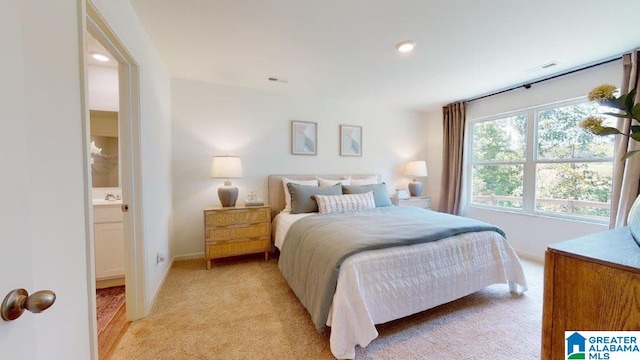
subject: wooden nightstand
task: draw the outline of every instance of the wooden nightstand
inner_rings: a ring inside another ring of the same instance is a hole
[[[213,207],[204,209],[205,239],[205,258],[207,262],[207,269],[211,269],[211,259],[264,252],[266,261],[271,250],[270,207],[266,205],[251,207]]]
[[[397,206],[409,206],[418,207],[426,209],[431,209],[431,197],[425,196],[420,196],[418,197],[402,198],[398,198],[392,197],[391,199],[393,204]]]

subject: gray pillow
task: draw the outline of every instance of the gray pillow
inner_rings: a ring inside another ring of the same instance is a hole
[[[313,197],[315,195],[342,195],[342,187],[341,183],[338,183],[333,186],[327,187],[311,186],[292,183],[288,183],[287,187],[291,196],[291,214],[318,212],[319,211],[317,203]]]
[[[356,186],[342,186],[342,190],[344,194],[359,194],[368,192],[373,190],[374,197],[374,201],[377,207],[387,207],[392,205],[385,183],[375,184]]]

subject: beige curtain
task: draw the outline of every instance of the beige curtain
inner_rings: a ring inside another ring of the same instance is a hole
[[[443,162],[441,192],[439,204],[439,211],[459,215],[460,211],[462,182],[464,134],[466,117],[466,107],[464,102],[453,103],[443,107]]]
[[[623,136],[617,136],[615,146],[615,155],[613,177],[613,186],[611,204],[612,204],[610,222],[610,228],[616,228],[626,225],[626,220],[630,209],[640,190],[640,154],[637,154],[624,161],[619,160],[626,151],[640,149],[640,143]],[[635,104],[640,101],[639,61],[640,52],[637,50],[632,53],[623,55],[623,83],[621,89],[622,93],[625,94],[636,88]],[[618,119],[618,129],[624,132],[628,133],[632,123],[630,119]]]

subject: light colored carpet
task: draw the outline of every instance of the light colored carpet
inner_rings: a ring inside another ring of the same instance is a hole
[[[124,335],[113,354],[113,359],[333,359],[329,346],[328,333],[321,334],[316,331],[306,311],[289,288],[277,267],[277,260],[260,261],[261,255],[216,261],[208,272],[203,260],[175,262],[148,318],[133,322]],[[464,298],[415,315],[377,326],[380,336],[365,348],[356,348],[356,359],[514,359],[523,360],[540,358],[543,270],[542,265],[536,262],[523,260],[530,289],[522,296],[511,296],[506,285],[494,285]]]

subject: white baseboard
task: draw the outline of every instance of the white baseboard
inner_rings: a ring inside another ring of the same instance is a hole
[[[542,264],[544,264],[544,257],[537,256],[532,254],[520,251],[516,251],[516,254],[521,258],[526,259],[532,261],[538,262]]]
[[[182,261],[186,260],[203,259],[205,255],[204,256],[204,252],[202,252],[198,253],[187,254],[181,255],[177,255],[173,257],[172,262],[173,264],[173,261]]]
[[[149,305],[149,309],[151,310],[155,304],[157,299],[157,297],[167,278],[171,268],[172,268],[173,262],[173,258],[172,260],[168,265],[165,271],[159,284],[156,288],[153,294],[150,299]]]

